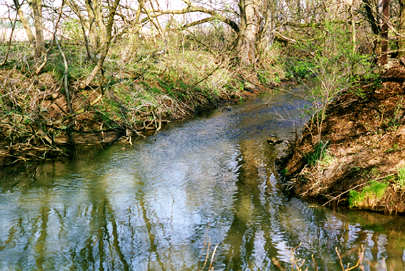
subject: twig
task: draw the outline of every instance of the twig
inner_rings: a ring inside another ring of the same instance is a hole
[[[214,249],[211,257],[209,269],[208,269],[209,271],[214,270],[212,266],[214,261],[215,256],[217,248],[218,248],[219,244],[217,244]]]
[[[358,260],[355,265],[351,266],[352,267],[345,268],[343,264],[342,258],[337,248],[336,246],[335,249],[335,250],[338,256],[340,265],[342,269],[342,271],[350,271],[355,269],[358,268],[363,260],[364,253],[364,249],[362,245],[359,249],[359,256]]]
[[[12,28],[9,39],[7,46],[7,50],[5,58],[1,64],[0,63],[0,67],[4,66],[7,63],[10,51],[10,49],[14,33],[16,25],[17,20],[18,12],[19,7],[17,7],[17,8],[14,21],[13,20]],[[11,18],[10,19],[11,21]]]
[[[342,271],[346,271],[345,270],[343,263],[342,258],[337,247],[335,247],[335,250],[337,255],[339,259],[339,263],[342,269]]]
[[[63,51],[57,38],[55,36],[55,41],[57,45],[59,51],[63,59],[64,65],[64,84],[66,99],[70,115],[72,112],[72,106],[70,98],[69,90],[68,85],[68,65],[66,57]]]
[[[207,243],[207,247],[206,256],[202,267],[202,271],[204,269],[208,261],[210,248],[210,242]]]
[[[311,256],[312,258],[314,269],[316,271],[318,271],[318,267],[314,256],[313,253]]]
[[[204,77],[197,82],[193,84],[196,86],[197,86],[201,83],[206,80],[211,76],[218,70],[220,69],[222,65],[222,60],[217,66]]]

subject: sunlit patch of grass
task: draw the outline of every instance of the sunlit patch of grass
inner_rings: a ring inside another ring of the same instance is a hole
[[[401,188],[405,188],[405,167],[401,167],[400,169],[399,167],[398,174],[398,178],[397,182]]]
[[[314,151],[306,155],[305,158],[306,163],[311,166],[314,166],[319,162],[326,164],[332,161],[333,157],[327,153],[327,147],[329,142],[319,141],[314,147]]]
[[[369,202],[375,202],[381,199],[384,195],[386,190],[390,183],[386,182],[380,182],[372,180],[367,186],[365,186],[360,192],[353,190],[349,192],[349,206],[352,207],[358,207],[365,203],[366,201]]]
[[[320,161],[319,159],[319,164],[323,166],[327,166],[331,164],[335,159],[334,157],[327,152],[326,153],[322,159]]]
[[[283,56],[282,50],[282,46],[276,43],[269,47],[264,49],[260,57],[259,61],[260,67],[257,71],[257,76],[260,83],[265,84],[279,83],[287,77],[287,74],[285,70],[284,65],[285,60]]]

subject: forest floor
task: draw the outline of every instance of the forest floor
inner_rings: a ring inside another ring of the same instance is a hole
[[[308,124],[299,140],[293,144],[290,155],[279,160],[281,171],[286,177],[288,189],[300,197],[333,206],[345,206],[389,213],[405,213],[405,66],[398,65],[387,70],[382,76],[382,83],[377,85],[364,85],[361,89],[344,92],[328,106],[326,118],[322,126],[322,143],[317,142],[317,129]]]

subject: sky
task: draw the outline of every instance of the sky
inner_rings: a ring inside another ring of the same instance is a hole
[[[10,23],[9,18],[15,19],[15,13],[13,9],[8,8],[8,6],[12,6],[13,2],[12,0],[0,0],[0,15],[1,21],[6,22],[6,24],[0,25],[0,41],[5,41],[9,38],[11,31],[10,27],[4,26]],[[182,0],[155,0],[154,3],[158,2],[160,9],[166,10],[167,9],[181,9],[187,6]],[[193,20],[200,19],[207,16],[203,14],[193,13],[194,14],[180,15],[176,16],[176,20],[186,20],[188,21]],[[14,39],[19,41],[27,39],[24,29],[21,27],[17,27],[13,35]],[[206,1],[197,1],[200,2],[207,2],[204,4],[195,4],[197,5],[201,5],[205,7],[209,7],[209,5],[216,6],[233,0],[208,0]],[[46,27],[50,31],[45,31],[45,36],[50,35],[52,31],[54,23],[52,19],[44,22]],[[121,4],[133,5],[135,6],[137,2],[136,0],[121,0]],[[28,6],[24,4],[23,10],[26,15],[26,17],[30,18],[30,10]],[[56,0],[52,2],[54,7],[60,6],[62,0]],[[164,21],[169,17],[160,17],[159,20],[162,25],[164,25]],[[83,0],[76,0],[79,2],[83,2]],[[196,1],[191,0],[194,4]]]

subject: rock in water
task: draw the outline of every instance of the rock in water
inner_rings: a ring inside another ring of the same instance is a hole
[[[232,111],[232,107],[230,106],[226,106],[222,108],[221,111],[224,112],[228,112]]]
[[[274,145],[279,144],[283,142],[283,140],[279,139],[277,136],[271,135],[269,136],[268,136],[266,140],[267,142],[268,143],[272,145]]]

